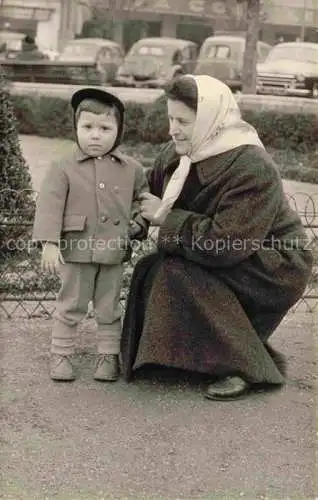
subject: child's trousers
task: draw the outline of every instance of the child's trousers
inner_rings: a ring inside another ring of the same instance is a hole
[[[95,316],[98,328],[97,333],[97,347],[98,353],[107,354],[119,354],[120,350],[121,325],[120,298],[123,270],[123,265],[106,265],[90,263],[68,263],[60,265],[60,276],[62,285],[57,296],[55,318],[52,334],[51,352],[56,354],[67,355],[73,354],[75,350],[77,325],[84,318],[87,313],[89,301],[93,301]]]

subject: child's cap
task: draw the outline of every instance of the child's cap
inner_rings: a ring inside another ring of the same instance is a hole
[[[110,93],[100,89],[92,88],[84,88],[75,92],[72,96],[71,101],[71,105],[75,113],[80,103],[85,99],[93,99],[108,105],[113,105],[117,107],[122,117],[125,111],[125,107],[121,100],[114,95]]]

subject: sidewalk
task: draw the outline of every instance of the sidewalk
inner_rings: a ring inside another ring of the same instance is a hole
[[[178,379],[156,374],[141,375],[134,383],[101,384],[92,380],[94,337],[92,319],[82,323],[79,343],[81,372],[78,380],[70,384],[53,383],[48,377],[47,366],[51,320],[39,319],[2,321],[2,421],[1,426],[2,458],[2,485],[0,498],[7,500],[78,500],[127,499],[142,500],[213,499],[236,500],[240,498],[252,500],[265,499],[313,499],[315,432],[313,373],[317,374],[314,356],[314,336],[317,342],[318,314],[297,312],[288,315],[272,338],[272,345],[287,355],[289,362],[289,381],[283,389],[271,393],[255,394],[244,400],[224,403],[205,400],[202,396],[202,382]]]

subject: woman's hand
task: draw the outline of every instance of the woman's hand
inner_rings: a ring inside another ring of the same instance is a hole
[[[141,232],[142,228],[138,223],[133,220],[132,219],[129,223],[128,230],[128,236],[131,240]]]
[[[41,266],[41,270],[44,271],[49,272],[53,274],[57,274],[59,269],[60,263],[65,264],[65,263],[59,248],[56,244],[47,242],[44,246],[42,253]]]
[[[161,205],[162,201],[161,199],[148,192],[145,192],[140,195],[141,207],[141,216],[148,220],[152,225],[159,226],[165,221],[166,215],[159,218],[155,218],[155,214]]]

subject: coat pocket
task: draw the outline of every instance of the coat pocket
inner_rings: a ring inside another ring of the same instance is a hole
[[[85,223],[87,218],[87,216],[83,215],[72,214],[70,215],[65,215],[63,219],[63,226],[62,230],[63,232],[72,231],[83,231],[85,227]]]

